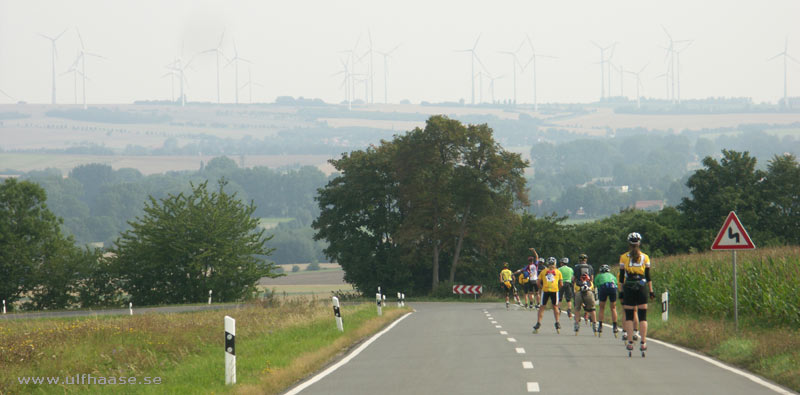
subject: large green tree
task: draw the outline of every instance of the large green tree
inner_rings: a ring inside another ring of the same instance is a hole
[[[41,303],[41,307],[62,307],[68,303],[67,286],[73,279],[72,271],[63,269],[74,262],[69,258],[74,249],[71,239],[64,236],[60,231],[61,221],[47,208],[45,191],[38,185],[31,182],[7,179],[0,186],[0,297],[10,303],[19,299],[23,295],[33,291],[35,296],[43,292],[51,295]],[[49,281],[53,287],[45,288],[41,286],[43,280]]]
[[[348,280],[353,276],[368,276],[359,285],[372,284],[381,276],[379,268],[387,262],[396,260],[407,266],[402,274],[415,273],[415,286],[421,278],[427,278],[433,291],[440,284],[440,271],[449,270],[449,282],[455,281],[457,268],[464,258],[473,263],[485,245],[510,230],[515,221],[513,207],[528,204],[522,170],[528,165],[518,155],[504,150],[493,139],[491,129],[486,125],[466,125],[443,116],[434,116],[428,120],[424,129],[418,128],[364,151],[356,151],[332,162],[341,174],[320,191],[318,199],[321,214],[313,226],[318,230],[317,239],[323,238],[330,242],[326,254],[344,266]],[[357,274],[351,273],[347,266],[357,261],[361,271]],[[416,275],[421,266],[427,266],[429,277]],[[420,265],[420,260],[427,260],[430,265]],[[449,260],[442,266],[441,257]]]
[[[144,209],[145,215],[130,223],[131,229],[123,233],[115,242],[116,266],[120,276],[122,288],[129,294],[134,302],[141,305],[198,302],[206,298],[209,290],[213,290],[215,299],[222,301],[237,300],[252,293],[259,278],[266,276],[274,277],[274,264],[263,259],[272,252],[265,244],[270,239],[264,236],[264,230],[259,228],[258,219],[251,216],[256,209],[253,204],[246,205],[233,194],[228,194],[224,189],[226,183],[222,179],[217,190],[209,193],[206,182],[192,186],[192,193],[171,195],[159,201],[151,197]]]

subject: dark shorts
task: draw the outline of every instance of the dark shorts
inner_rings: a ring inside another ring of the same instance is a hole
[[[559,303],[562,299],[566,299],[567,302],[571,302],[573,298],[574,295],[573,290],[573,286],[571,282],[564,282],[562,287],[559,293]]]
[[[623,299],[622,304],[625,306],[629,306],[646,305],[648,301],[648,286],[642,281],[626,281],[623,286]]]
[[[524,284],[522,288],[524,293],[532,293],[536,292],[536,288],[535,284],[537,284],[533,281],[528,281],[528,282]]]
[[[607,300],[613,303],[617,301],[618,289],[616,286],[612,286],[605,284],[598,288],[598,300],[601,302],[606,302]]]
[[[542,292],[542,297],[540,302],[543,307],[547,305],[547,302],[549,298],[551,300],[553,305],[557,306],[558,292]]]

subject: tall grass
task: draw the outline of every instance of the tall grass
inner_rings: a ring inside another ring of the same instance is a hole
[[[256,382],[271,369],[279,369],[304,352],[311,351],[343,336],[336,330],[329,300],[298,299],[255,303],[236,309],[170,314],[149,314],[129,316],[107,316],[9,321],[0,323],[0,393],[107,392],[131,391],[151,393],[176,393],[221,392],[225,390],[222,366],[223,346],[222,326],[224,314],[236,318],[237,329],[238,379],[243,383]],[[162,385],[155,386],[21,385],[17,381],[18,376],[72,376],[85,373],[95,376],[162,377]],[[342,306],[342,314],[345,319],[346,336],[363,323],[375,316],[375,306],[368,304]],[[391,319],[395,312],[388,305],[383,318]],[[291,384],[291,377],[282,384]]]
[[[800,327],[800,262],[800,248],[795,246],[737,252],[738,301],[740,320],[766,325]],[[733,275],[732,256],[730,252],[715,251],[698,254],[672,256],[654,261],[653,282],[659,290],[670,290],[670,309],[690,313],[699,313],[718,318],[732,318],[734,305],[733,296]]]

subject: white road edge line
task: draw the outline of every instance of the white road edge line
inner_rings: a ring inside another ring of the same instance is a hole
[[[530,361],[523,361],[522,364],[524,369],[533,369],[533,363]]]
[[[518,354],[525,354],[525,349],[520,347],[516,348],[515,349]]]
[[[372,343],[399,323],[413,313],[408,313],[395,321],[387,327],[374,335],[341,360],[308,380],[295,387],[291,390],[285,393],[285,395],[295,395],[322,379],[340,367],[346,364],[365,349]]]
[[[530,392],[540,392],[540,390],[538,382],[527,382],[527,391]]]
[[[793,393],[766,381],[761,378],[750,373],[727,365],[712,358],[701,355],[689,350],[666,342],[651,338],[647,340],[700,359],[718,367],[729,371],[744,377],[754,382],[783,395],[792,395]],[[613,326],[605,323],[602,325],[613,329]]]

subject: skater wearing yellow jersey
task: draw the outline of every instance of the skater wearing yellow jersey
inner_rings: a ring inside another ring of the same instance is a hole
[[[642,236],[638,233],[634,232],[628,235],[629,251],[620,257],[620,264],[619,281],[623,286],[623,306],[625,313],[624,330],[627,335],[627,342],[626,347],[630,356],[633,349],[633,325],[634,313],[638,315],[641,340],[640,347],[643,358],[647,347],[646,341],[647,331],[647,312],[648,292],[651,299],[655,297],[650,274],[651,264],[649,257],[640,250]],[[633,312],[636,307],[637,311]]]
[[[541,306],[538,312],[538,317],[536,325],[533,328],[534,333],[538,333],[538,331],[541,326],[541,320],[543,316],[544,309],[546,308],[548,301],[552,302],[555,321],[555,328],[558,334],[561,328],[559,320],[558,295],[559,289],[563,286],[562,275],[560,271],[556,269],[556,257],[550,257],[547,262],[548,267],[539,273],[538,283],[541,290]]]
[[[506,294],[505,299],[507,310],[509,307],[509,298],[512,294],[516,299],[517,297],[516,289],[513,284],[513,274],[508,267],[508,263],[504,261],[503,265],[503,269],[500,273],[500,281],[504,290]]]

